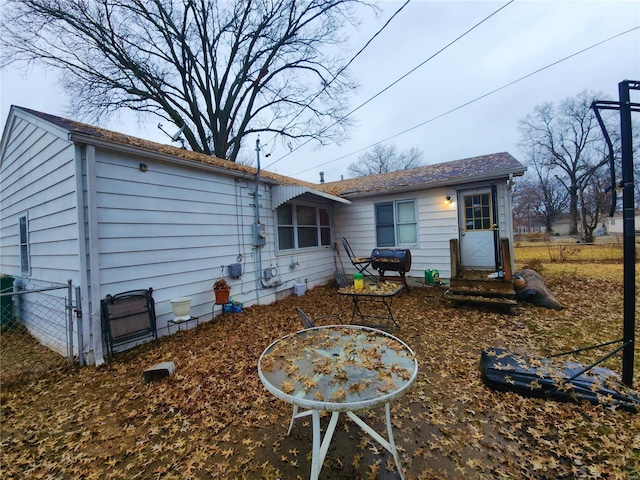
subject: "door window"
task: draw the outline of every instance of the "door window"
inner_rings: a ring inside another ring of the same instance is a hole
[[[464,196],[464,202],[465,228],[467,231],[478,230],[490,230],[492,224],[490,200],[490,194],[488,193]]]

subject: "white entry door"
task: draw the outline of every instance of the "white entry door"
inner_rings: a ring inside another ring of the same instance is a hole
[[[462,268],[483,269],[496,269],[495,233],[497,220],[494,218],[495,214],[491,189],[484,190],[464,191],[459,192],[460,238],[460,259]]]

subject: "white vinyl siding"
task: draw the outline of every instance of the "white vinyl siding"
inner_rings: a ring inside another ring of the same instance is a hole
[[[9,130],[1,165],[0,186],[2,193],[0,200],[0,234],[2,241],[1,269],[4,273],[17,276],[26,274],[26,259],[30,274],[37,272],[38,280],[49,282],[65,283],[70,279],[77,282],[79,261],[78,246],[77,209],[75,191],[76,182],[74,157],[75,151],[65,132],[46,124],[37,125],[17,115],[8,126]],[[26,216],[27,230],[21,239],[21,217]]]
[[[409,247],[412,257],[412,266],[407,276],[424,280],[424,270],[429,269],[438,269],[442,278],[450,278],[450,252],[449,239],[458,237],[456,203],[445,204],[445,196],[457,197],[455,189],[438,188],[414,193],[417,227],[417,243]],[[376,246],[376,234],[374,214],[376,204],[407,200],[406,197],[388,195],[358,199],[350,198],[353,203],[349,206],[335,205],[334,210],[335,238],[346,237],[354,250],[355,256],[368,257]],[[355,271],[349,262],[344,262],[345,270],[350,274]],[[341,250],[342,258],[346,258]]]
[[[70,280],[77,285],[79,281],[79,251],[77,220],[75,147],[67,140],[68,132],[45,122],[33,121],[30,114],[21,114],[9,117],[6,127],[0,169],[0,235],[2,246],[0,250],[0,272],[19,278],[20,284],[27,289],[53,283],[63,284]],[[25,309],[20,312],[21,323],[34,337],[62,355],[66,355],[67,328],[65,316],[49,315],[43,316],[36,310]],[[50,302],[52,296],[61,297],[67,290],[55,290],[45,294],[35,293],[23,301],[34,305],[41,301]],[[73,351],[77,354],[77,344]]]
[[[223,275],[231,286],[231,296],[248,306],[256,302],[263,304],[274,302],[278,293],[292,288],[294,279],[323,284],[331,277],[335,269],[332,249],[320,246],[323,217],[319,212],[327,207],[308,204],[316,213],[317,247],[278,252],[278,218],[268,206],[272,204],[271,189],[263,184],[258,188],[259,220],[267,234],[264,247],[255,248],[252,227],[256,221],[255,184],[242,179],[187,167],[96,149],[97,226],[100,260],[100,296],[138,288],[153,288],[160,335],[166,333],[165,322],[173,317],[169,299],[187,296],[192,298],[191,315],[210,318],[213,300],[212,283]],[[228,278],[228,265],[241,263],[242,277],[237,279]],[[266,288],[261,283],[267,268],[279,285]],[[147,164],[147,172],[140,171],[139,163]],[[295,253],[295,259],[289,258],[288,253]]]

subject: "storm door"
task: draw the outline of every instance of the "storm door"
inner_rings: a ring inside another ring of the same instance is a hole
[[[490,188],[485,189],[459,192],[460,238],[460,260],[463,268],[480,269],[496,269],[496,247],[497,215],[495,201],[495,196]]]

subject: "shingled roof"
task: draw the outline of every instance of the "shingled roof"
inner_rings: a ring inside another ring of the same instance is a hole
[[[150,141],[79,122],[22,107],[14,107],[69,131],[72,140],[76,140],[80,137],[88,137],[108,143],[142,149],[153,153],[171,156],[182,159],[214,166],[248,176],[255,176],[258,168],[241,164],[209,155]],[[297,185],[318,190],[322,190],[319,185],[270,172],[261,169],[260,174],[261,180],[270,180],[277,184],[290,185]]]
[[[263,170],[260,171],[261,180],[283,185],[296,185],[344,198],[363,195],[371,195],[388,191],[406,191],[506,177],[510,175],[518,176],[523,174],[526,168],[508,153],[504,152],[443,163],[428,165],[411,169],[320,184],[311,183]],[[256,168],[165,144],[150,141],[22,107],[12,107],[40,118],[69,131],[72,140],[78,140],[83,137],[117,145],[133,147],[154,153],[214,166],[239,174],[254,176],[257,172]]]
[[[497,178],[506,178],[510,175],[517,176],[523,175],[527,168],[519,162],[509,153],[503,152],[443,163],[427,165],[410,169],[326,183],[319,188],[328,193],[348,198],[354,196],[370,194],[387,191],[405,191],[432,188],[449,185],[467,183]]]

